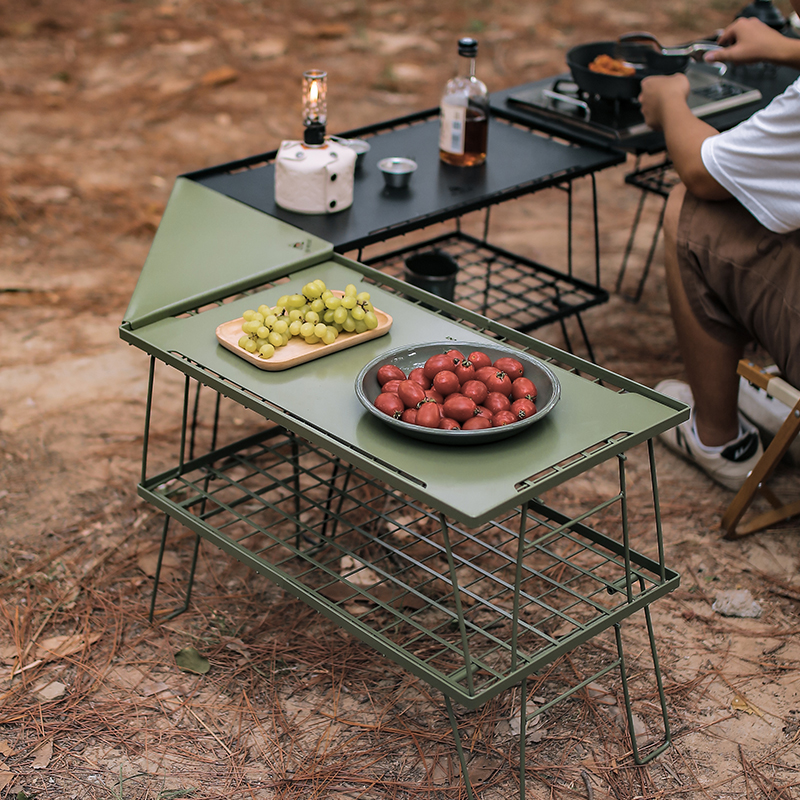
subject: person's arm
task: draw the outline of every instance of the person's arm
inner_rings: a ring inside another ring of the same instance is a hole
[[[718,38],[721,49],[707,52],[703,58],[709,62],[725,62],[735,64],[757,63],[763,61],[800,70],[800,40],[785,36],[755,18],[737,18]]]
[[[643,79],[639,98],[645,121],[649,127],[663,132],[668,154],[679,177],[688,190],[699,198],[707,200],[721,200],[730,198],[731,194],[713,178],[706,168],[701,157],[701,146],[704,139],[719,134],[716,129],[696,117],[689,108],[686,99],[689,92],[689,82],[684,73],[666,76],[653,76]]]

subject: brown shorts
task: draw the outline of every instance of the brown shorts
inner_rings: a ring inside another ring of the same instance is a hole
[[[677,240],[678,258],[683,284],[693,312],[704,329],[719,342],[739,346],[755,340],[769,353],[785,377],[795,386],[800,386],[800,231],[783,234],[773,233],[764,227],[736,201],[704,202],[687,192],[681,209]]]

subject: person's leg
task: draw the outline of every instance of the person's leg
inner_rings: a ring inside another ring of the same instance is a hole
[[[678,267],[677,238],[678,225],[685,192],[683,185],[679,184],[672,191],[668,200],[664,220],[664,237],[666,280],[671,312],[681,355],[695,402],[694,412],[697,435],[702,443],[711,447],[727,444],[739,435],[738,399],[739,381],[737,367],[743,351],[741,347],[725,344],[710,336],[698,322],[689,304]]]

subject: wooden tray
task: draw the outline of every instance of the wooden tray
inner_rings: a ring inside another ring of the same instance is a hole
[[[271,358],[265,359],[255,354],[250,353],[238,346],[238,341],[243,334],[242,329],[243,317],[220,324],[216,330],[216,338],[222,346],[261,369],[269,371],[281,371],[385,335],[390,330],[393,320],[391,316],[374,307],[378,323],[377,328],[360,333],[350,332],[341,332],[335,341],[329,344],[322,343],[308,344],[300,337],[292,337],[286,346],[277,348]]]

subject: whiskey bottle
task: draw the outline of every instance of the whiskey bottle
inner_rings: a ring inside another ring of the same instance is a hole
[[[480,165],[485,161],[487,149],[488,121],[488,94],[485,84],[476,77],[475,71],[478,43],[474,38],[466,37],[458,41],[458,52],[460,59],[459,75],[448,81],[440,104],[440,139],[439,143],[440,159],[448,164],[467,167]]]

